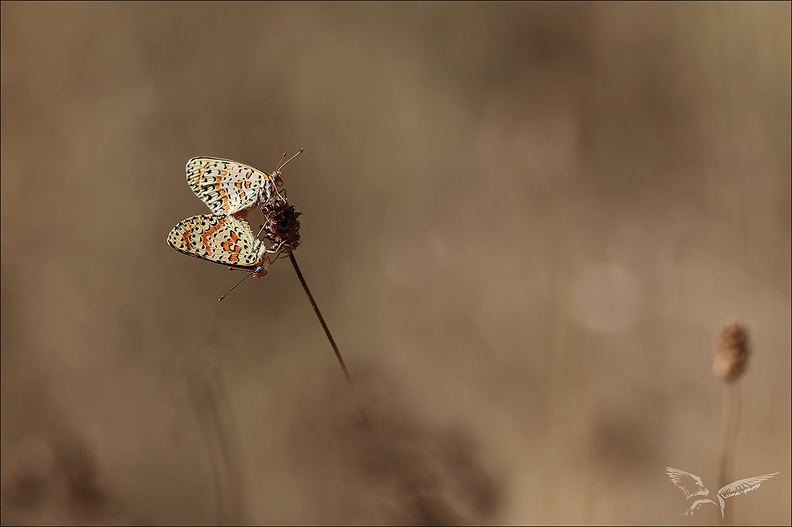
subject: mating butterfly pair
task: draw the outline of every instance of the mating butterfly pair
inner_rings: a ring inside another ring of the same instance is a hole
[[[208,206],[212,213],[193,216],[178,223],[169,233],[167,243],[174,249],[187,255],[226,265],[231,268],[249,271],[257,278],[267,275],[267,267],[280,256],[296,249],[300,242],[298,217],[301,213],[286,201],[281,169],[304,150],[301,150],[285,162],[285,153],[271,175],[246,165],[229,160],[206,157],[198,157],[189,160],[186,167],[187,181],[194,193]],[[270,248],[252,230],[245,218],[250,209],[258,204],[265,219],[261,232],[270,242]]]

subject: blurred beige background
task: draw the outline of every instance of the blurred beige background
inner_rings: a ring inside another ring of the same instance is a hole
[[[755,352],[741,386],[742,403],[733,479],[780,471],[756,491],[727,501],[737,524],[790,524],[790,3],[737,3],[35,3],[2,3],[2,523],[172,524],[176,523],[639,524],[699,525],[715,522],[716,508],[708,505],[690,519],[679,516],[690,504],[664,473],[667,465],[699,474],[714,496],[718,478],[722,385],[712,374],[712,342],[722,323],[735,316],[749,325]],[[288,261],[278,262],[264,280],[247,281],[220,304],[216,299],[242,275],[177,253],[164,243],[168,232],[181,218],[209,211],[185,184],[184,164],[198,154],[230,158],[270,172],[282,154],[306,148],[284,171],[289,198],[302,212],[302,244],[295,254],[352,372],[376,432],[371,435],[354,423],[354,402]]]

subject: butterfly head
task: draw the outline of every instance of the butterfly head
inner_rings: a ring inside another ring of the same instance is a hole
[[[279,187],[283,185],[282,173],[281,169],[292,160],[294,159],[302,153],[304,149],[300,149],[299,151],[290,158],[286,160],[286,153],[284,152],[281,159],[277,165],[275,169],[270,176],[274,184]]]
[[[283,184],[283,177],[282,172],[280,169],[276,169],[271,173],[270,178],[273,184],[277,186],[277,187],[281,187]]]

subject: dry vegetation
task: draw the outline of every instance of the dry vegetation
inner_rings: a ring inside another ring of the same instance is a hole
[[[729,501],[734,523],[790,524],[790,3],[736,3],[13,3],[2,3],[2,397],[2,524],[344,523],[469,524],[710,524],[716,508],[680,518],[688,504],[664,474],[666,465],[690,471],[715,486],[720,456],[721,384],[712,374],[712,337],[726,319],[737,316],[749,325],[754,353],[741,383],[741,407],[732,478],[781,472],[755,492]],[[343,377],[288,262],[278,262],[265,279],[248,281],[220,304],[216,300],[239,276],[177,253],[164,243],[171,226],[187,216],[208,212],[185,184],[184,163],[196,154],[227,157],[270,171],[282,153],[306,150],[284,170],[290,199],[303,213],[299,263],[351,369],[376,433],[360,427]]]

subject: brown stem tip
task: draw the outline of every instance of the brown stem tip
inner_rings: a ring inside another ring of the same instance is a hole
[[[751,349],[747,327],[739,321],[730,321],[724,325],[715,340],[715,353],[713,367],[713,373],[727,381],[734,381],[740,378],[746,369]]]

